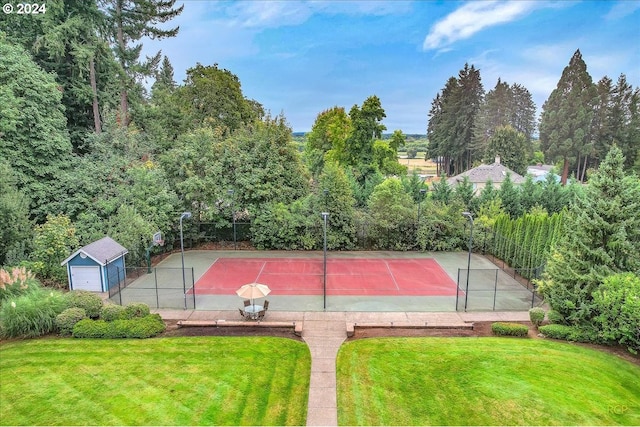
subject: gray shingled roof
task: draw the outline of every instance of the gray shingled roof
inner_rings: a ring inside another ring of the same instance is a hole
[[[521,184],[525,182],[525,178],[498,162],[488,165],[484,164],[447,179],[447,183],[450,185],[456,185],[458,183],[463,181],[464,176],[468,176],[471,183],[486,183],[490,178],[494,184],[501,184],[505,179],[508,172],[511,176],[511,181],[515,184]]]
[[[85,254],[103,266],[114,259],[124,254],[128,253],[127,249],[108,236],[89,244],[79,249],[62,262],[62,266],[72,259],[81,252]]]

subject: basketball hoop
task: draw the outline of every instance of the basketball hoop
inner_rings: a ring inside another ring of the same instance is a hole
[[[153,236],[153,245],[156,246],[164,246],[165,241],[164,240],[162,237],[162,233],[160,232],[155,232]]]

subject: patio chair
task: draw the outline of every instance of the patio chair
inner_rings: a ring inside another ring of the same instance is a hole
[[[244,300],[244,307],[246,307],[250,305],[251,305],[251,301],[249,300]]]
[[[260,310],[262,311],[259,311],[256,318],[258,319],[256,320],[262,320],[264,317],[266,313],[265,310]]]
[[[267,300],[265,300],[264,305],[263,307],[265,311],[267,310],[269,305],[269,301]]]
[[[240,309],[238,309],[242,318],[246,319],[246,314],[243,310],[239,308]]]

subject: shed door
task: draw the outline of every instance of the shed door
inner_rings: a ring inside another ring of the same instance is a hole
[[[85,290],[89,291],[102,292],[102,289],[100,273],[100,267],[87,267],[71,266],[72,285],[72,289],[77,290]]]

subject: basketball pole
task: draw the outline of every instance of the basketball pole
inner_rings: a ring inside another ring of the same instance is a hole
[[[183,231],[183,227],[182,223],[184,218],[189,218],[192,216],[191,212],[183,212],[180,217],[179,226],[180,224],[180,235],[181,251],[182,273],[183,285],[184,305],[184,309],[187,310],[186,295],[186,280],[185,276],[184,257],[184,252]]]
[[[327,237],[326,233],[327,229],[327,218],[330,213],[324,212],[321,213],[323,220],[323,228],[324,236],[323,255],[324,253],[323,260],[323,310],[327,311],[326,310],[326,273],[327,251]]]

